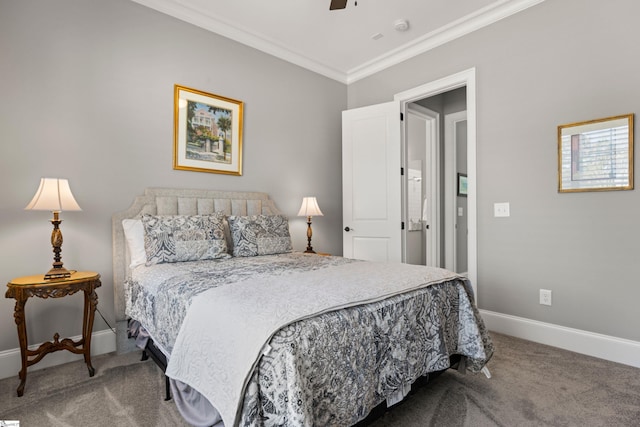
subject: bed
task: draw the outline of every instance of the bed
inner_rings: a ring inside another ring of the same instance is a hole
[[[143,336],[142,346],[152,350],[171,381],[173,397],[185,420],[194,425],[247,426],[297,425],[350,426],[366,418],[377,405],[391,406],[406,397],[416,379],[450,368],[453,355],[460,358],[459,368],[478,373],[494,353],[491,339],[474,304],[471,286],[465,278],[446,270],[395,263],[374,263],[337,257],[292,252],[287,219],[265,193],[182,189],[148,188],[126,211],[113,214],[114,293],[119,347],[124,346],[127,323]]]

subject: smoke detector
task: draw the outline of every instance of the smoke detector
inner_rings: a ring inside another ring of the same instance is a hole
[[[394,27],[396,31],[401,32],[407,31],[409,28],[409,22],[405,19],[399,19],[394,22]]]

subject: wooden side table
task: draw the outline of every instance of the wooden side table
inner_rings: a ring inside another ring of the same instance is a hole
[[[95,289],[101,286],[100,275],[94,272],[75,272],[68,278],[49,280],[44,280],[44,275],[25,276],[11,280],[7,285],[6,298],[14,298],[16,302],[14,316],[17,327],[20,346],[22,367],[18,375],[21,381],[17,391],[18,396],[23,396],[28,366],[34,365],[41,360],[46,354],[61,350],[67,350],[77,354],[83,354],[90,376],[94,375],[95,371],[91,364],[90,344],[96,307],[98,303],[98,299]],[[33,296],[43,298],[58,298],[73,294],[81,290],[84,291],[84,308],[82,332],[82,338],[77,341],[67,338],[60,340],[59,334],[55,333],[52,341],[43,342],[36,350],[28,349],[27,331],[24,308],[28,298]]]

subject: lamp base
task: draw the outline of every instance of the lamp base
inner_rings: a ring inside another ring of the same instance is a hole
[[[60,223],[62,222],[59,218],[59,211],[53,211],[54,218],[50,221],[53,225],[53,230],[51,236],[51,242],[54,254],[54,258],[53,267],[45,274],[44,279],[47,280],[51,280],[70,277],[72,273],[63,267],[63,263],[61,259],[61,248],[63,241],[63,237],[59,227]]]
[[[51,269],[44,275],[44,280],[50,280],[63,278],[67,278],[71,276],[71,272],[66,269],[67,268],[61,267],[55,267]]]
[[[312,235],[311,220],[311,216],[308,216],[307,219],[308,228],[307,229],[307,238],[308,242],[306,250],[304,253],[311,253],[315,254],[315,252],[312,247],[311,244]]]

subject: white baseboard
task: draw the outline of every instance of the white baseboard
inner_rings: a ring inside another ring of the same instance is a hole
[[[18,374],[21,368],[20,348],[16,348],[0,352],[0,379],[7,378],[15,376],[18,382]],[[116,337],[112,330],[106,330],[93,332],[91,342],[91,352],[92,356],[108,353],[112,352],[116,350]],[[28,368],[28,372],[83,359],[82,355],[63,350],[48,354],[38,363]],[[32,349],[37,349],[40,344],[36,344],[28,347]],[[81,336],[69,337],[75,341],[82,338]]]
[[[555,347],[615,362],[640,368],[640,342],[615,337],[556,325],[480,309],[481,316],[489,330]]]

